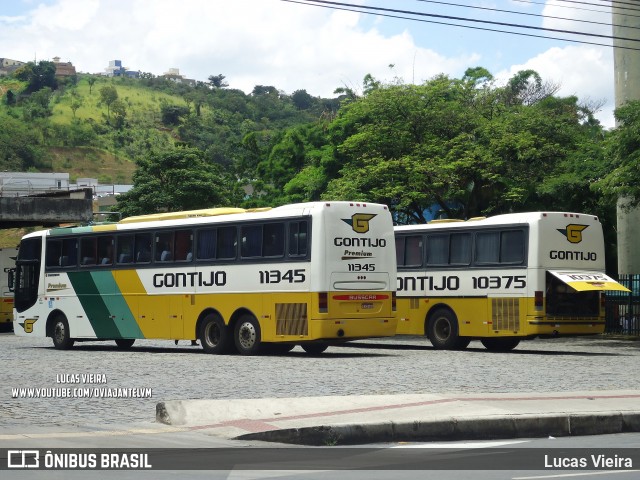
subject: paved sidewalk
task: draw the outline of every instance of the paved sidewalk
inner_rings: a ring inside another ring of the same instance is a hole
[[[339,397],[335,396],[315,397],[223,400],[179,400],[162,402],[157,405],[157,420],[162,423],[229,439],[256,440],[312,445],[358,444],[398,441],[459,440],[539,437],[621,433],[640,431],[640,390],[620,391],[467,395],[422,394]]]

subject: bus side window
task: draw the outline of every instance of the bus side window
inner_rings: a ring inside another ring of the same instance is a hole
[[[76,238],[72,238],[70,239],[64,239],[62,242],[62,249],[61,266],[70,267],[74,267],[77,265],[78,249],[78,242]]]
[[[46,245],[46,266],[55,268],[61,266],[62,248],[62,242],[59,240],[47,240]]]
[[[85,237],[80,239],[80,257],[81,259],[80,264],[84,266],[96,265],[96,251],[97,239],[94,237]]]
[[[175,233],[175,257],[174,257],[176,261],[191,261],[192,257],[193,239],[193,234],[191,230],[177,230]]]
[[[506,231],[502,232],[501,237],[500,259],[501,263],[522,264],[524,261],[525,243],[524,238],[524,232],[521,230],[515,230],[511,231]]]
[[[135,237],[135,263],[149,263],[151,260],[151,234],[137,234]]]
[[[421,236],[408,236],[410,237],[405,237],[406,241],[405,250],[405,260],[403,264],[409,266],[421,266],[423,262],[423,250],[422,246],[423,244]]]
[[[480,264],[493,263],[499,263],[500,237],[499,232],[478,232],[476,235],[475,261]]]
[[[426,259],[428,265],[444,265],[448,264],[449,258],[449,234],[436,234],[427,236],[427,255]]]
[[[241,245],[241,257],[246,258],[262,256],[262,225],[246,225],[241,228],[241,236],[242,240]]]
[[[449,263],[453,265],[469,265],[471,261],[472,238],[470,233],[463,233],[459,234],[451,234],[450,249],[450,256]]]
[[[173,260],[173,232],[158,232],[155,236],[155,262],[167,262]]]
[[[117,256],[116,254],[117,263],[122,264],[128,264],[133,262],[134,240],[134,235],[121,235],[117,237]]]
[[[217,259],[223,259],[228,260],[236,258],[236,249],[237,245],[236,232],[236,227],[220,227],[217,232]]]
[[[216,258],[216,228],[199,230],[198,229],[196,238],[197,246],[197,254],[196,258],[199,260],[208,260]]]
[[[263,230],[263,251],[262,253],[264,257],[282,257],[284,254],[284,223],[276,223],[274,224],[265,224]]]
[[[308,245],[308,225],[306,221],[302,221],[298,222],[291,222],[289,225],[289,256],[306,256]]]
[[[100,265],[111,265],[113,262],[113,254],[114,250],[113,248],[114,240],[112,236],[99,236],[98,239],[98,256]]]

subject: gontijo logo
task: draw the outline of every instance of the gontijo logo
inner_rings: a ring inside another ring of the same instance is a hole
[[[37,320],[38,319],[26,319],[24,323],[20,323],[18,324],[24,328],[25,333],[32,333],[33,331],[33,326]]]
[[[587,226],[589,225],[570,224],[564,229],[556,229],[565,236],[570,243],[576,244],[582,242],[582,231],[589,227]]]
[[[367,233],[369,230],[369,221],[374,218],[377,214],[372,214],[356,213],[349,219],[341,219],[346,223],[351,226],[353,230],[357,233]]]

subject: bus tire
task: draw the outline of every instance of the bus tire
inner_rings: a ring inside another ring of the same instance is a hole
[[[312,355],[318,355],[322,353],[328,348],[328,344],[316,343],[312,343],[308,344],[303,344],[302,347],[305,352]]]
[[[500,338],[485,338],[481,339],[481,342],[486,349],[490,351],[497,352],[507,352],[513,350],[520,342],[520,338],[508,337],[504,337]]]
[[[463,350],[470,344],[470,339],[459,336],[458,323],[456,315],[448,309],[440,308],[433,312],[428,321],[427,328],[427,334],[434,348],[441,350]]]
[[[243,355],[255,355],[260,351],[261,343],[261,332],[259,324],[253,315],[247,314],[242,314],[235,325],[234,334],[234,340],[237,351]]]
[[[222,354],[228,352],[229,350],[231,340],[228,327],[225,324],[222,318],[216,314],[211,313],[204,318],[200,327],[198,337],[201,343],[203,349],[206,353],[215,354]]]
[[[135,341],[135,339],[126,339],[122,338],[124,339],[115,339],[115,342],[118,348],[124,350],[130,349],[133,345]]]
[[[70,332],[68,322],[66,318],[63,314],[59,314],[53,319],[52,334],[52,338],[55,349],[65,350],[69,349],[74,345],[74,340],[70,336]]]

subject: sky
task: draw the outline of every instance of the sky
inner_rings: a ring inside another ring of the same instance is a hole
[[[606,35],[611,35],[611,13],[606,0],[584,0],[580,2],[553,0],[448,0],[440,2],[420,0],[342,0],[346,3],[480,20],[475,22],[379,11],[384,14],[411,18],[399,18],[318,7],[276,0],[0,0],[0,57],[24,61],[59,59],[72,62],[78,72],[103,73],[111,60],[119,59],[129,69],[160,75],[175,67],[186,77],[204,81],[211,75],[223,74],[230,87],[250,93],[255,85],[270,85],[289,94],[302,89],[315,96],[333,99],[336,88],[345,86],[361,93],[363,77],[368,74],[383,82],[421,83],[439,74],[460,78],[467,68],[480,66],[489,70],[500,85],[521,69],[534,69],[545,81],[560,85],[559,96],[576,95],[581,103],[602,105],[596,116],[606,128],[613,128],[614,90],[613,51],[611,47],[584,44],[481,30],[486,29],[517,31],[535,35],[580,39],[609,45],[611,40],[594,37],[578,37],[546,31],[526,30],[486,23],[499,22]],[[475,29],[431,22],[471,24]]]

